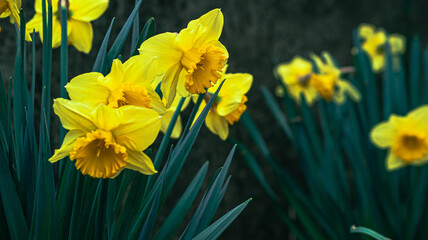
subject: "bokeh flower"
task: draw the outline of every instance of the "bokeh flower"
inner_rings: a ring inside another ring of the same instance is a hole
[[[428,160],[428,127],[426,124],[428,120],[428,106],[424,105],[410,112],[404,117],[393,115],[392,114],[387,122],[381,122],[372,129],[370,135],[372,141],[378,148],[389,148],[386,164],[387,170],[393,170],[405,166],[409,164],[414,165],[420,165],[426,163]]]
[[[87,103],[94,107],[100,104],[106,105],[112,108],[118,108],[127,105],[132,105],[140,107],[153,109],[160,114],[164,114],[165,110],[164,105],[159,96],[152,87],[152,83],[156,75],[156,68],[157,64],[155,59],[144,56],[134,56],[123,64],[120,60],[115,59],[112,64],[111,72],[104,77],[101,73],[95,72],[85,73],[74,78],[65,86],[69,95],[71,100],[83,102]],[[142,66],[141,62],[148,62]]]
[[[241,116],[247,108],[245,104],[248,99],[245,94],[248,92],[252,84],[253,79],[252,75],[245,73],[237,73],[233,74],[225,74],[223,78],[225,81],[219,92],[217,97],[206,117],[205,124],[210,131],[217,135],[223,140],[227,139],[229,132],[229,125],[232,125],[239,120]],[[196,115],[198,117],[208,102],[221,84],[219,80],[213,87],[208,90],[200,106]]]
[[[315,63],[318,70],[318,73],[313,76],[311,83],[315,88],[321,97],[326,101],[333,101],[337,104],[343,104],[346,100],[346,94],[354,101],[360,101],[361,96],[358,90],[351,84],[345,80],[340,78],[341,74],[341,70],[337,68],[332,58],[328,53],[324,52],[322,55],[324,61],[316,55],[312,54],[311,57]]]
[[[221,34],[223,26],[223,15],[220,9],[214,9],[197,19],[190,21],[186,28],[181,30],[178,34],[169,32],[156,35],[142,43],[139,50],[142,55],[154,56],[158,57],[159,65],[158,74],[162,76],[161,90],[164,96],[167,100],[167,109],[171,106],[177,92],[183,97],[187,97],[193,94],[197,94],[204,93],[221,78],[222,70],[228,58],[228,53],[226,49],[218,40]]]
[[[302,93],[308,105],[312,105],[316,100],[318,96],[317,91],[312,83],[314,76],[311,62],[299,56],[295,56],[291,62],[283,63],[278,65],[275,69],[274,74],[278,76],[285,86],[290,97],[292,97],[299,104],[301,97]]]
[[[77,50],[88,54],[92,47],[93,31],[92,26],[90,22],[97,19],[104,13],[108,6],[108,0],[66,0],[67,12],[67,31],[68,43],[74,46]],[[52,47],[55,48],[61,46],[61,0],[52,0],[52,10],[53,14],[52,31]],[[42,0],[35,0],[35,8],[36,14],[27,24],[27,29],[29,32],[33,32],[33,28],[37,33],[38,31],[43,42],[42,25]]]
[[[391,34],[390,33],[388,37],[384,29],[380,29],[376,30],[375,26],[368,24],[361,24],[358,29],[358,35],[362,42],[362,48],[368,55],[371,60],[373,72],[379,72],[383,70],[385,65],[385,44],[387,39],[391,47],[391,54],[396,57],[396,56],[401,55],[405,52],[405,39],[403,35],[397,34]]]
[[[54,155],[48,160],[53,163],[69,156],[71,161],[75,161],[75,166],[83,174],[96,178],[112,178],[116,176],[125,168],[131,169],[149,175],[157,173],[151,160],[143,151],[154,142],[160,129],[160,117],[154,110],[131,106],[127,106],[117,109],[113,109],[104,105],[99,105],[95,108],[85,104],[64,99],[56,99],[53,106],[55,112],[59,117],[64,128],[69,130],[63,141],[61,148],[56,150]]]
[[[3,18],[10,17],[10,22],[12,23],[16,23],[19,29],[20,27],[20,16],[19,14],[22,2],[20,1],[22,0],[0,0],[0,18]],[[26,33],[25,37],[27,41],[31,41],[31,38],[28,32],[26,30]]]

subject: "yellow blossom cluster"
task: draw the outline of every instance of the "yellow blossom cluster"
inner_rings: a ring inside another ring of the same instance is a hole
[[[348,82],[345,80],[341,79],[341,70],[335,66],[333,59],[327,52],[322,53],[323,60],[318,56],[312,53],[311,58],[315,64],[315,67],[310,61],[298,56],[294,57],[291,62],[279,64],[274,70],[274,74],[279,77],[285,86],[289,94],[296,102],[300,103],[302,94],[308,105],[312,105],[317,100],[321,97],[326,101],[333,101],[337,104],[343,104],[346,100],[346,94],[354,101],[359,101],[361,97],[359,91]]]
[[[110,72],[106,75],[96,72],[85,73],[73,78],[65,87],[71,100],[56,99],[53,107],[55,112],[59,117],[64,128],[69,130],[60,149],[57,149],[49,161],[55,162],[69,156],[81,172],[97,178],[115,178],[125,167],[146,174],[156,173],[153,163],[143,151],[153,143],[160,131],[165,132],[181,97],[186,97],[185,106],[192,97],[204,94],[204,100],[200,106],[197,116],[220,85],[222,79],[226,80],[206,119],[206,125],[214,133],[224,140],[228,137],[228,126],[235,123],[246,109],[247,94],[252,84],[252,76],[248,74],[225,74],[228,55],[226,48],[218,41],[223,27],[223,15],[219,9],[214,9],[198,19],[191,21],[186,28],[177,33],[164,33],[151,37],[139,47],[140,54],[132,57],[123,63],[117,59],[113,60]],[[178,119],[171,136],[177,138],[181,133],[181,121]],[[89,51],[91,44],[72,42],[76,47],[85,46],[84,51]],[[88,19],[88,21],[101,14],[108,1]],[[77,7],[78,0],[70,1],[70,12],[74,2]],[[160,85],[161,97],[155,90]],[[81,16],[73,11],[72,17]],[[70,21],[75,23],[82,20],[72,19]],[[71,37],[75,25],[71,25]]]

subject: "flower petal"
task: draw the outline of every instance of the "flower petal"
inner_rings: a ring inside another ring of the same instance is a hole
[[[385,148],[393,145],[396,135],[397,132],[395,124],[392,122],[383,122],[378,124],[371,130],[370,137],[373,143],[377,146],[381,148]]]
[[[73,46],[75,46],[77,50],[88,54],[91,49],[92,45],[93,33],[92,25],[88,22],[79,21],[77,20],[72,19],[68,21],[68,27],[72,26],[71,27],[71,31],[68,37],[69,42],[71,42]]]
[[[35,3],[35,9],[36,13],[38,13],[42,14],[42,0],[36,0]],[[60,0],[53,0],[51,1],[52,3],[52,12],[55,13],[57,12],[58,1]],[[48,0],[44,0],[46,1],[46,8],[48,8]]]
[[[161,130],[164,134],[166,132],[169,125],[171,121],[174,111],[167,111],[167,113],[162,116],[161,121]],[[181,134],[182,128],[181,119],[179,115],[178,117],[171,135],[172,138],[179,138]]]
[[[390,171],[395,170],[404,166],[407,165],[406,163],[397,157],[390,151],[388,154],[386,162],[386,167],[388,171]]]
[[[68,156],[73,148],[77,138],[82,137],[86,134],[84,131],[78,130],[70,130],[66,135],[60,148],[61,149],[56,149],[54,155],[48,160],[52,163],[56,162]]]
[[[109,131],[118,127],[122,122],[124,118],[123,113],[120,109],[115,109],[108,107],[105,105],[101,104],[96,107],[93,111],[92,118],[92,120],[97,128],[100,129],[104,130]]]
[[[127,105],[120,108],[123,114],[122,123],[116,128],[112,130],[112,132],[116,139],[117,143],[126,147],[129,149],[137,151],[143,151],[154,142],[160,130],[161,124],[161,120],[158,114],[154,110]]]
[[[180,62],[181,56],[182,58],[183,53],[174,47],[174,42],[177,35],[174,33],[167,32],[167,33],[158,34],[148,39],[142,43],[139,49],[140,54],[153,57],[157,57],[159,62],[158,74],[163,74],[174,65]]]
[[[55,113],[60,119],[62,125],[65,129],[72,130],[76,129],[86,131],[84,132],[89,132],[95,129],[95,126],[91,119],[92,119],[90,115],[91,111],[91,107],[82,103],[72,101],[60,98],[54,100],[53,108]]]
[[[248,92],[251,87],[253,81],[253,77],[251,74],[243,73],[235,73],[233,74],[225,74],[224,79],[226,79],[225,85],[226,84],[230,84],[235,86],[244,94]]]
[[[99,85],[98,79],[105,77],[100,73],[92,72],[88,73],[82,74],[74,78],[65,86],[71,100],[76,101],[81,101],[90,104],[95,107],[101,103],[107,105],[107,102],[110,92],[108,89],[103,86]]]
[[[41,32],[42,28],[42,14],[40,14],[36,13],[32,19],[27,22],[26,27],[27,31],[31,33],[33,32],[33,28],[35,32]]]
[[[375,27],[373,25],[369,24],[362,24],[359,26],[358,33],[359,37],[364,38],[369,38],[373,36],[374,35]]]
[[[215,100],[218,101],[218,102],[216,110],[218,115],[223,116],[225,116],[233,111],[237,108],[238,108],[242,100],[242,98],[244,94],[236,87],[234,85],[228,86],[226,84],[228,80],[227,79],[219,93],[218,99]]]
[[[128,158],[126,168],[139,172],[146,175],[151,175],[157,173],[155,169],[152,161],[145,153],[137,151],[127,151],[128,155]]]
[[[219,136],[222,140],[226,140],[228,136],[229,132],[228,124],[226,119],[225,118],[220,116],[211,110],[210,110],[205,120],[205,123],[208,129],[215,134]]]
[[[72,13],[72,18],[81,21],[85,22],[89,22],[94,20],[100,17],[106,10],[108,6],[108,0],[89,0],[91,1],[85,0],[69,0],[70,2],[70,10]]]
[[[152,84],[157,75],[158,69],[158,63],[157,58],[152,56],[142,55],[138,55],[132,57],[126,61],[123,65],[124,71],[124,82],[129,82],[136,85],[140,85],[144,86]]]
[[[175,64],[166,72],[162,79],[161,85],[161,89],[163,96],[167,101],[166,104],[166,108],[169,108],[173,102],[177,92],[177,85],[179,84],[179,80],[181,75],[181,72],[184,71],[181,65],[179,64]],[[183,85],[184,87],[184,82]]]
[[[198,29],[197,37],[195,42],[195,46],[200,46],[204,44],[213,40],[218,40],[222,32],[224,22],[224,18],[222,13],[220,9],[214,9],[195,20],[190,21],[187,28],[192,29]]]
[[[111,68],[110,73],[103,78],[101,78],[98,80],[101,85],[113,91],[119,88],[123,82],[124,78],[124,67],[122,63],[119,59],[114,59],[116,60],[113,60]]]

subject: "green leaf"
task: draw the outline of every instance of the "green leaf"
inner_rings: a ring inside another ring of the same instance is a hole
[[[115,18],[112,19],[112,20],[105,36],[98,52],[94,65],[92,69],[93,72],[99,72],[105,74],[109,71],[107,64],[108,60],[107,59],[107,46],[110,36],[112,28]]]
[[[359,233],[366,234],[378,240],[390,240],[390,239],[385,237],[374,231],[368,228],[362,227],[351,226],[350,231],[352,233]]]
[[[192,205],[202,185],[204,179],[207,172],[208,166],[208,162],[206,162],[200,169],[195,176],[179,200],[162,225],[157,232],[154,238],[156,240],[167,239],[171,239],[179,227],[185,216],[188,211]]]
[[[151,239],[151,238],[155,224],[156,217],[158,212],[159,206],[160,197],[162,192],[162,187],[164,179],[164,175],[160,176],[160,187],[156,194],[156,196],[154,199],[147,217],[142,229],[139,235],[138,240],[140,240]]]
[[[138,53],[138,49],[144,41],[153,36],[154,36],[155,32],[155,25],[154,18],[149,18],[145,24],[136,43],[137,44],[133,47],[130,48],[133,49],[133,55],[137,55]]]
[[[222,191],[222,187],[226,178],[226,175],[228,170],[234,153],[236,148],[236,144],[229,154],[224,165],[220,172],[216,177],[213,183],[209,189],[205,194],[198,207],[191,221],[188,225],[186,229],[180,238],[184,240],[191,239],[197,234],[199,233],[209,225],[221,199],[219,196]]]
[[[28,229],[23,210],[11,175],[9,169],[7,165],[6,157],[2,151],[0,154],[0,191],[2,203],[2,206],[8,225],[10,237],[17,240],[22,239],[28,239]]]
[[[223,232],[240,214],[252,199],[251,198],[246,201],[233,209],[227,213],[215,222],[212,224],[202,232],[196,236],[193,240],[214,240],[218,238]]]
[[[294,138],[293,134],[287,119],[285,115],[283,113],[281,109],[274,99],[272,95],[269,91],[265,86],[262,86],[261,89],[262,94],[264,98],[269,109],[274,116],[277,122],[288,138],[293,142],[295,141]]]
[[[126,39],[133,24],[133,22],[138,12],[140,7],[143,0],[139,0],[135,6],[132,12],[129,16],[127,20],[119,33],[110,50],[108,53],[108,65],[109,67],[112,62],[112,61],[118,57],[121,51]]]

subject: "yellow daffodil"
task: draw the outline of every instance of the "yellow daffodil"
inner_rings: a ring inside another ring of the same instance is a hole
[[[314,103],[318,96],[317,90],[315,88],[312,83],[314,76],[311,63],[300,56],[295,56],[291,62],[280,64],[275,68],[274,74],[279,76],[281,81],[283,82],[286,87],[288,93],[295,101],[299,103],[302,93],[308,105],[312,105]]]
[[[245,73],[237,73],[233,74],[225,74],[222,79],[226,79],[218,94],[218,95],[206,117],[205,124],[210,131],[217,135],[223,140],[227,139],[229,132],[229,125],[232,125],[239,120],[242,114],[248,108],[245,104],[248,100],[245,94],[248,92],[251,86],[253,79],[252,75]],[[207,103],[218,88],[221,83],[219,80],[213,87],[208,90],[200,106],[196,115],[196,119],[198,117]]]
[[[361,97],[359,92],[356,88],[346,81],[340,78],[341,72],[335,65],[331,57],[328,53],[324,52],[322,55],[325,61],[322,61],[321,58],[315,55],[311,55],[311,57],[314,61],[320,73],[314,74],[311,82],[319,94],[324,100],[329,101],[333,100],[335,103],[340,104],[345,103],[347,94],[351,99],[355,101],[359,101]]]
[[[55,112],[59,117],[64,128],[69,130],[63,141],[61,148],[56,150],[54,155],[48,160],[53,163],[69,156],[71,161],[75,161],[75,166],[82,174],[97,178],[112,178],[116,176],[125,168],[131,169],[147,175],[157,173],[150,158],[143,152],[149,145],[153,143],[160,129],[160,117],[154,110],[131,106],[127,106],[117,109],[113,109],[103,105],[99,105],[95,108],[89,105],[63,99],[56,99],[53,106]]]
[[[165,133],[170,123],[174,113],[180,101],[181,97],[176,97],[170,107],[170,108],[166,109],[166,113],[161,116],[161,132]],[[182,124],[180,115],[179,115],[171,135],[172,138],[179,138],[181,134],[182,130]],[[181,109],[182,112],[187,106],[190,101],[190,98],[186,98]],[[163,99],[164,105],[167,102],[165,98]]]
[[[66,0],[65,4],[67,8],[67,31],[68,43],[73,46],[78,50],[88,54],[92,46],[93,32],[92,26],[90,22],[100,17],[104,13],[108,6],[108,0]],[[53,14],[52,31],[52,47],[55,48],[60,46],[61,42],[61,0],[52,0],[52,10]],[[37,32],[42,33],[42,0],[36,0],[35,7],[36,14],[27,24],[27,28],[29,32],[33,32],[33,28]],[[44,34],[40,34],[41,39]]]
[[[96,72],[86,73],[73,78],[66,86],[66,88],[71,100],[88,103],[94,107],[100,104],[106,105],[112,108],[118,108],[122,106],[129,105],[153,109],[160,114],[165,114],[164,105],[160,98],[151,85],[153,80],[156,76],[152,68],[156,68],[157,63],[155,59],[144,56],[134,56],[123,64],[120,60],[115,59],[112,64],[111,72],[104,77],[101,73]],[[143,61],[148,63],[144,65],[139,64]]]
[[[228,58],[228,53],[226,49],[218,40],[221,34],[223,26],[223,15],[220,9],[215,9],[197,19],[189,22],[187,28],[183,29],[178,33],[173,33],[169,32],[156,35],[142,43],[139,50],[142,55],[154,56],[158,57],[159,65],[158,74],[162,76],[162,81],[161,88],[163,95],[167,100],[167,107],[170,107],[175,97],[177,92],[183,97],[187,97],[193,94],[205,93],[207,89],[217,82],[221,76],[222,70]]]
[[[11,23],[15,23],[15,21],[17,25],[20,29],[20,16],[19,14],[21,6],[21,0],[0,0],[0,18],[3,18],[10,17],[10,21]],[[27,41],[31,41],[31,37],[27,31],[25,37]]]
[[[389,150],[386,162],[386,166],[388,170],[393,170],[410,164],[415,165],[420,165],[426,163],[428,160],[428,127],[426,123],[428,120],[428,106],[425,105],[413,110],[404,117],[391,115],[388,121],[380,123],[373,128],[370,134],[372,142],[379,148],[388,148]]]
[[[362,49],[367,53],[371,60],[373,72],[378,72],[382,71],[385,65],[385,44],[388,39],[391,48],[391,52],[393,56],[402,55],[405,50],[405,40],[404,36],[397,34],[390,34],[388,37],[384,29],[380,29],[376,30],[374,26],[369,24],[361,24],[358,30],[358,34],[362,42]]]

